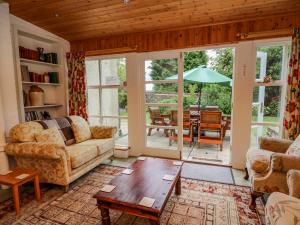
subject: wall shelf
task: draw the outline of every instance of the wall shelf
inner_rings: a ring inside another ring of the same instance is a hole
[[[40,85],[55,86],[59,86],[62,84],[58,83],[52,83],[38,82],[23,81],[22,82],[23,84],[34,85]]]
[[[49,66],[58,67],[62,66],[60,64],[56,64],[50,63],[39,61],[33,60],[22,58],[20,58],[20,62],[23,63],[37,64],[42,65]]]
[[[38,106],[26,106],[23,108],[28,109],[34,109],[49,108],[53,108],[60,107],[63,105],[55,104],[44,104],[46,105]]]

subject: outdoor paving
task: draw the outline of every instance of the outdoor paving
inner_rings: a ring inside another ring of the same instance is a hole
[[[225,166],[231,165],[230,158],[230,131],[227,131],[223,144],[223,149],[221,152],[219,146],[215,145],[202,144],[200,145],[194,142],[190,148],[189,143],[184,143],[182,154],[182,159],[189,161],[206,163],[220,165],[227,165]],[[152,136],[146,136],[147,143],[147,147],[164,149],[173,150],[177,150],[177,142],[172,142],[171,147],[169,144],[169,138],[165,136],[165,135],[162,129],[159,130],[153,129],[151,135]],[[116,139],[116,145],[128,145],[128,136],[126,135]]]

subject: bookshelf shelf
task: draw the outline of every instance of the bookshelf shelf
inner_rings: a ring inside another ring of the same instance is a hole
[[[46,105],[38,106],[26,106],[23,108],[28,109],[34,109],[49,108],[62,107],[62,105],[58,104],[44,104]]]
[[[22,83],[26,85],[26,84],[29,85],[41,85],[54,86],[58,86],[62,85],[59,83],[50,83],[40,82],[36,82],[22,81]]]
[[[23,63],[37,64],[42,65],[56,67],[61,67],[61,66],[60,64],[56,64],[50,63],[39,61],[33,60],[22,58],[20,58],[20,62]]]

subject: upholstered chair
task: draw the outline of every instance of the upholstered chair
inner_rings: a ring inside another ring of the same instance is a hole
[[[289,192],[287,176],[293,169],[300,170],[300,136],[299,136],[294,142],[289,140],[265,137],[260,138],[259,145],[259,149],[249,149],[246,156],[247,160],[246,165],[246,174],[245,179],[250,179],[251,183],[252,191],[252,200],[250,204],[250,208],[253,209],[256,207],[255,202],[256,198],[261,196],[265,193],[279,192],[288,194]],[[295,174],[289,176],[296,176]]]

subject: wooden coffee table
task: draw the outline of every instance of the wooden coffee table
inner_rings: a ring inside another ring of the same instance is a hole
[[[145,161],[137,160],[130,168],[134,170],[131,175],[121,174],[112,180],[109,184],[117,187],[109,193],[101,191],[94,195],[97,200],[97,205],[101,212],[103,225],[110,225],[109,209],[113,209],[122,211],[125,213],[139,217],[146,218],[153,224],[160,225],[160,217],[169,198],[174,187],[177,195],[181,195],[181,183],[180,181],[181,165],[177,166],[173,164],[174,160],[146,157]],[[139,203],[143,197],[147,197],[155,199],[155,201],[152,207],[147,207],[139,205]],[[171,175],[175,176],[175,179],[171,181],[163,180],[164,175]]]

